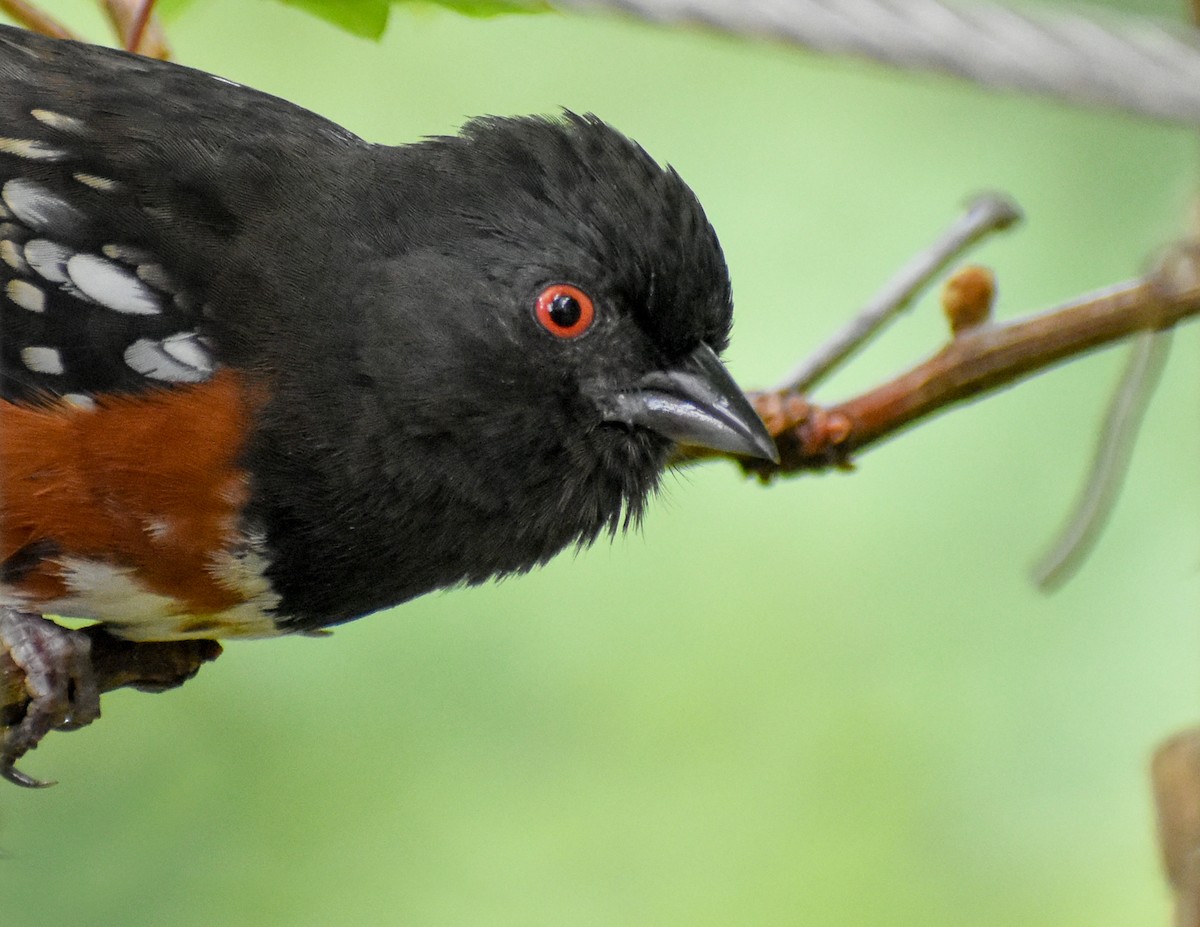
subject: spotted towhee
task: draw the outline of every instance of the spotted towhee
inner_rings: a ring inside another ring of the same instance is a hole
[[[54,682],[7,731],[0,772],[29,784],[12,762],[55,723],[86,721],[96,710],[82,671],[45,642],[44,613],[90,619],[128,640],[257,637],[315,629],[347,621],[439,588],[529,570],[560,551],[637,521],[677,442],[770,459],[773,441],[719,360],[732,324],[730,284],[716,236],[689,187],[630,140],[593,116],[477,118],[459,134],[399,147],[378,146],[287,102],[196,70],[2,27],[0,50],[0,633],[27,675]]]

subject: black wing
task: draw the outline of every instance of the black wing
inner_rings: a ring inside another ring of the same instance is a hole
[[[220,335],[209,323],[215,281],[232,260],[248,227],[272,221],[315,170],[310,163],[338,163],[338,152],[366,145],[346,130],[292,104],[199,71],[94,46],[50,39],[0,26],[0,398],[29,402],[44,396],[128,391],[207,379],[221,361]]]

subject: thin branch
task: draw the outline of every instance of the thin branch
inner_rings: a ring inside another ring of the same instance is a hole
[[[1114,393],[1096,447],[1093,461],[1080,496],[1060,535],[1032,570],[1034,581],[1043,591],[1050,591],[1060,586],[1073,575],[1092,549],[1115,503],[1132,455],[1138,431],[1152,395],[1164,369],[1171,340],[1171,332],[1143,332],[1137,336],[1121,381]]]
[[[1151,777],[1158,822],[1158,835],[1163,864],[1169,882],[1175,893],[1176,906],[1174,927],[1200,927],[1200,728],[1191,728],[1175,735],[1156,749],[1151,766]]]
[[[171,59],[171,51],[161,24],[152,10],[154,4],[145,0],[99,0],[123,47],[148,57],[166,60]]]
[[[1200,256],[1194,248],[1180,248],[1171,253],[1151,276],[1098,292],[1049,312],[1002,324],[987,323],[960,328],[946,347],[897,378],[850,400],[828,407],[816,406],[794,392],[776,390],[749,394],[780,446],[780,464],[744,461],[744,466],[763,476],[848,466],[852,456],[951,406],[1019,381],[1058,363],[1141,332],[1165,329],[1200,313]],[[724,455],[688,450],[680,461]]]
[[[28,30],[55,38],[81,41],[82,39],[59,21],[24,0],[0,0],[0,10]]]
[[[147,56],[166,60],[172,58],[163,27],[153,12],[154,0],[99,0],[123,47]],[[82,41],[87,41],[53,17],[26,0],[0,0],[0,10],[28,30],[55,38]]]
[[[941,72],[988,86],[1046,94],[1074,103],[1115,107],[1166,120],[1200,124],[1200,43],[1194,30],[1098,10],[1085,14],[1037,11],[1024,4],[1019,11],[994,3],[935,0],[551,0],[556,8],[621,12],[664,24],[689,24],[747,37],[790,43],[823,53],[866,57],[897,68]]]
[[[140,0],[140,4],[135,17],[130,25],[125,37],[125,49],[132,52],[137,52],[141,49],[147,26],[150,20],[155,0]]]
[[[891,278],[861,311],[786,377],[777,389],[808,392],[838,366],[878,334],[924,290],[934,278],[971,246],[989,234],[1012,227],[1022,217],[1019,208],[1009,197],[994,193],[977,197],[968,206],[964,214],[927,249],[917,254]]]

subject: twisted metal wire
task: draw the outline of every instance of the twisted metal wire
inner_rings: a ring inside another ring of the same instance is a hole
[[[552,0],[558,8],[619,11],[656,22],[697,25],[729,33],[795,44],[823,53],[862,56],[904,69],[938,71],[993,87],[1041,93],[1070,102],[1114,107],[1165,120],[1200,125],[1200,32],[1189,28],[1101,11],[1067,13],[1014,9],[991,3],[953,3],[942,0]]]

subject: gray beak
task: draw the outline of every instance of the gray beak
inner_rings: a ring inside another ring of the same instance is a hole
[[[703,343],[689,355],[671,367],[649,373],[631,388],[614,390],[598,400],[605,420],[648,428],[680,444],[700,447],[778,462],[779,458],[775,442],[737,384],[711,348]]]

